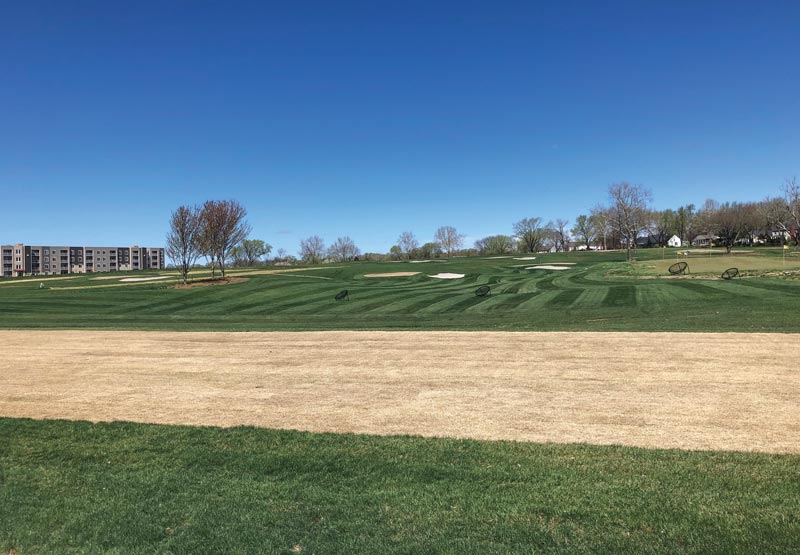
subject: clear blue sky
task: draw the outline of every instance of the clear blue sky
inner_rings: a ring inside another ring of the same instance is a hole
[[[573,218],[606,198],[607,184],[624,179],[651,187],[658,208],[706,200],[757,200],[777,193],[783,179],[800,171],[800,2],[496,2],[440,1],[366,2],[36,1],[4,2],[0,16],[0,242],[162,245],[171,209],[210,198],[236,198],[249,209],[254,236],[296,253],[300,238],[317,233],[329,242],[349,234],[364,251],[387,251],[401,231],[411,229],[424,243],[439,225],[454,225],[470,239],[511,231],[511,223],[525,216]]]

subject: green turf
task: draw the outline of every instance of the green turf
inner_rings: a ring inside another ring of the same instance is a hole
[[[800,456],[713,452],[688,452],[629,448],[300,433],[243,428],[232,429],[0,419],[0,553],[35,554],[274,554],[299,552],[309,554],[409,554],[610,553],[783,554],[798,553],[800,533]]]
[[[0,328],[74,328],[201,330],[451,329],[457,330],[742,331],[800,332],[800,281],[795,280],[799,257],[789,254],[784,277],[782,251],[775,249],[760,249],[751,254],[733,256],[729,261],[740,266],[749,260],[754,268],[746,278],[728,281],[701,279],[676,280],[652,276],[677,257],[677,250],[639,250],[637,263],[627,264],[622,253],[579,253],[539,255],[535,261],[471,258],[425,263],[352,263],[282,275],[255,275],[238,284],[181,290],[160,282],[119,287],[116,280],[97,280],[92,276],[80,276],[70,279],[36,279],[32,281],[0,281]],[[728,265],[726,257],[714,254],[711,265],[707,256],[687,259],[700,272]],[[524,266],[555,261],[577,262],[567,271],[524,270]],[[363,274],[419,270],[420,275],[401,278],[365,278]],[[466,278],[455,280],[436,280],[425,276],[440,272],[464,273]],[[492,288],[491,296],[475,297],[474,290],[484,283]],[[334,297],[342,288],[350,290],[350,301],[335,302]]]

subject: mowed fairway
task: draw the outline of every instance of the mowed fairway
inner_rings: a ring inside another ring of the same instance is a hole
[[[178,289],[168,280],[129,282],[89,277],[0,280],[0,328],[125,329],[220,331],[390,330],[679,331],[725,331],[800,332],[800,283],[797,279],[800,262],[789,256],[784,271],[781,252],[764,248],[753,255],[730,258],[715,255],[716,271],[697,277],[706,259],[689,260],[692,277],[675,279],[657,272],[675,257],[653,249],[639,252],[639,263],[625,264],[624,253],[577,253],[538,255],[532,260],[470,258],[434,261],[424,264],[402,263],[355,263],[283,269],[244,269],[230,272],[243,280],[226,286]],[[729,281],[718,279],[716,269],[734,263],[751,276]],[[457,279],[435,279],[427,276],[441,274],[465,275]],[[565,270],[528,268],[564,263]],[[491,295],[475,296],[479,286],[490,286]],[[337,302],[334,297],[346,288],[349,300]],[[413,273],[393,277],[371,278],[366,275]],[[197,271],[197,278],[208,274]]]
[[[15,346],[5,353],[0,378],[0,416],[229,426],[246,425],[320,432],[346,432],[551,442],[574,442],[663,448],[710,449],[800,453],[800,374],[795,369],[797,336],[773,334],[414,332],[335,332],[233,333],[0,331],[2,344]]]

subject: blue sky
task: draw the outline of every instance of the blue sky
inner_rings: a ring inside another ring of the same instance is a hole
[[[169,213],[178,205],[213,198],[236,198],[248,208],[254,236],[296,253],[301,238],[317,233],[329,242],[349,234],[364,251],[386,251],[406,228],[427,242],[439,225],[454,225],[471,240],[490,234],[510,232],[512,222],[527,216],[574,218],[605,199],[609,183],[625,180],[650,186],[659,209],[703,200],[757,200],[777,193],[783,178],[800,172],[800,2],[429,2],[170,2],[44,1],[4,2],[0,14],[0,242],[162,245]]]

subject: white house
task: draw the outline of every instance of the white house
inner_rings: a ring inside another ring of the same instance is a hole
[[[682,245],[682,241],[677,235],[673,235],[667,242],[668,247],[681,247]]]

